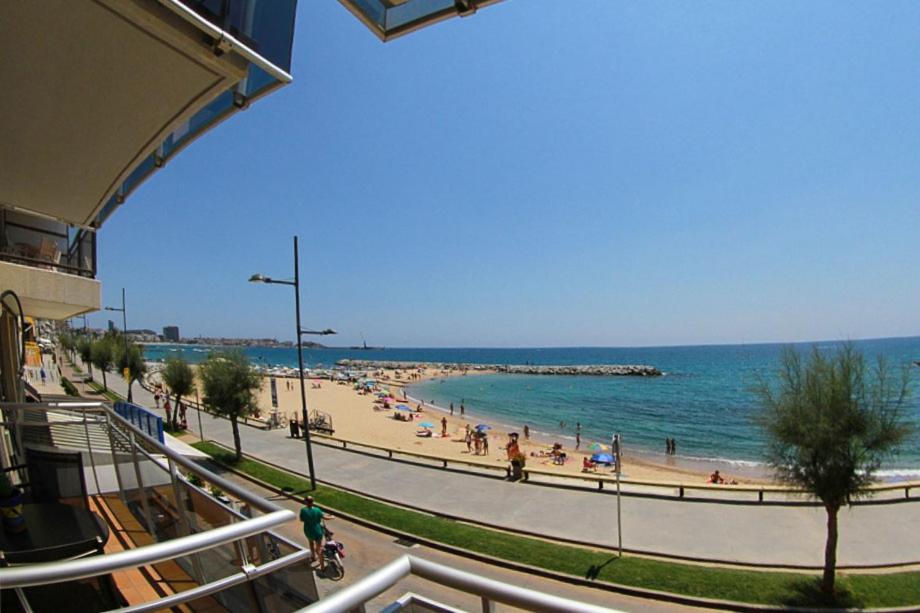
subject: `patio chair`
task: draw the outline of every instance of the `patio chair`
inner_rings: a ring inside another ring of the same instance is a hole
[[[29,478],[32,502],[58,502],[88,509],[89,505],[81,452],[46,451],[26,447],[26,462]]]

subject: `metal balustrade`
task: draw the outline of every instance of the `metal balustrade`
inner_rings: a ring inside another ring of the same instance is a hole
[[[295,518],[295,514],[205,469],[159,442],[101,402],[61,402],[57,403],[0,403],[3,419],[0,424],[10,431],[15,464],[22,464],[25,445],[76,450],[83,454],[89,488],[117,502],[122,512],[146,528],[146,537],[154,543],[100,556],[0,569],[0,589],[15,591],[21,602],[28,603],[26,588],[85,579],[168,561],[174,562],[197,586],[129,609],[139,611],[156,610],[209,597],[231,611],[292,611],[316,600],[315,582],[307,561],[311,558],[310,552],[270,530]],[[191,481],[209,484],[237,498],[240,509],[234,509]]]

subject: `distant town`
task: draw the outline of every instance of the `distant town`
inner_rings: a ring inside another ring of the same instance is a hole
[[[150,344],[160,343],[171,344],[221,346],[249,346],[287,348],[295,347],[295,342],[289,340],[281,341],[275,338],[241,338],[219,337],[203,337],[185,338],[181,337],[178,326],[164,326],[161,334],[151,329],[129,329],[126,333],[129,339],[137,343]],[[302,345],[306,348],[327,348],[323,344],[305,341]],[[114,321],[109,319],[107,329],[111,331],[118,329]],[[100,329],[87,329],[88,332],[95,334],[104,334],[107,330]]]

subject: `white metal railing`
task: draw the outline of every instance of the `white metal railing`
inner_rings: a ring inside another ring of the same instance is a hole
[[[447,587],[480,596],[483,613],[492,611],[496,602],[528,610],[552,613],[611,613],[615,610],[556,596],[494,580],[410,555],[404,555],[357,582],[302,610],[311,613],[344,613],[354,610],[362,610],[365,603],[394,586],[405,577],[412,574]]]
[[[181,466],[209,483],[233,495],[244,503],[265,514],[249,518],[229,508],[224,508],[232,520],[230,524],[129,550],[74,560],[25,565],[0,569],[0,585],[4,589],[15,589],[22,599],[21,588],[77,580],[174,559],[204,551],[222,545],[235,544],[242,550],[242,540],[266,532],[295,518],[295,514],[207,470],[150,437],[101,402],[53,402],[49,403],[0,403],[0,407],[7,416],[2,426],[12,427],[21,441],[21,427],[46,424],[60,425],[67,422],[46,421],[24,422],[21,418],[25,411],[55,411],[82,414],[82,419],[69,422],[73,426],[87,428],[90,423],[102,424],[126,438],[130,442],[134,465],[138,462],[138,453],[155,462],[168,474],[174,488],[178,487],[180,478],[185,486],[196,489],[179,475],[177,466]],[[271,535],[293,551],[255,567],[242,554],[240,572],[173,595],[166,599],[173,606],[250,581],[311,557],[311,552],[275,534]],[[162,609],[164,599],[130,608],[139,611]],[[87,433],[86,445],[98,491],[93,445]],[[114,455],[115,449],[104,450]],[[143,481],[137,484],[143,490]]]

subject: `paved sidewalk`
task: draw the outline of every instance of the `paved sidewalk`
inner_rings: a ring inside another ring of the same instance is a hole
[[[517,483],[390,460],[314,444],[314,458],[318,477],[323,481],[437,512],[465,517],[505,527],[610,546],[616,546],[616,496],[596,492]],[[654,553],[750,563],[822,566],[826,516],[822,508],[666,500],[629,496],[623,498],[623,547]],[[840,511],[839,565],[877,565],[918,561],[920,554],[920,499],[910,502],[855,507]],[[303,440],[290,440],[287,430],[266,431],[240,426],[243,452],[302,473],[307,473]],[[232,447],[232,432],[228,421],[202,414],[204,436]],[[155,410],[152,395],[135,383],[133,390],[135,402]],[[109,378],[109,386],[118,393],[126,393],[126,382],[115,376]],[[188,416],[190,431],[198,433],[197,411],[191,410]]]

